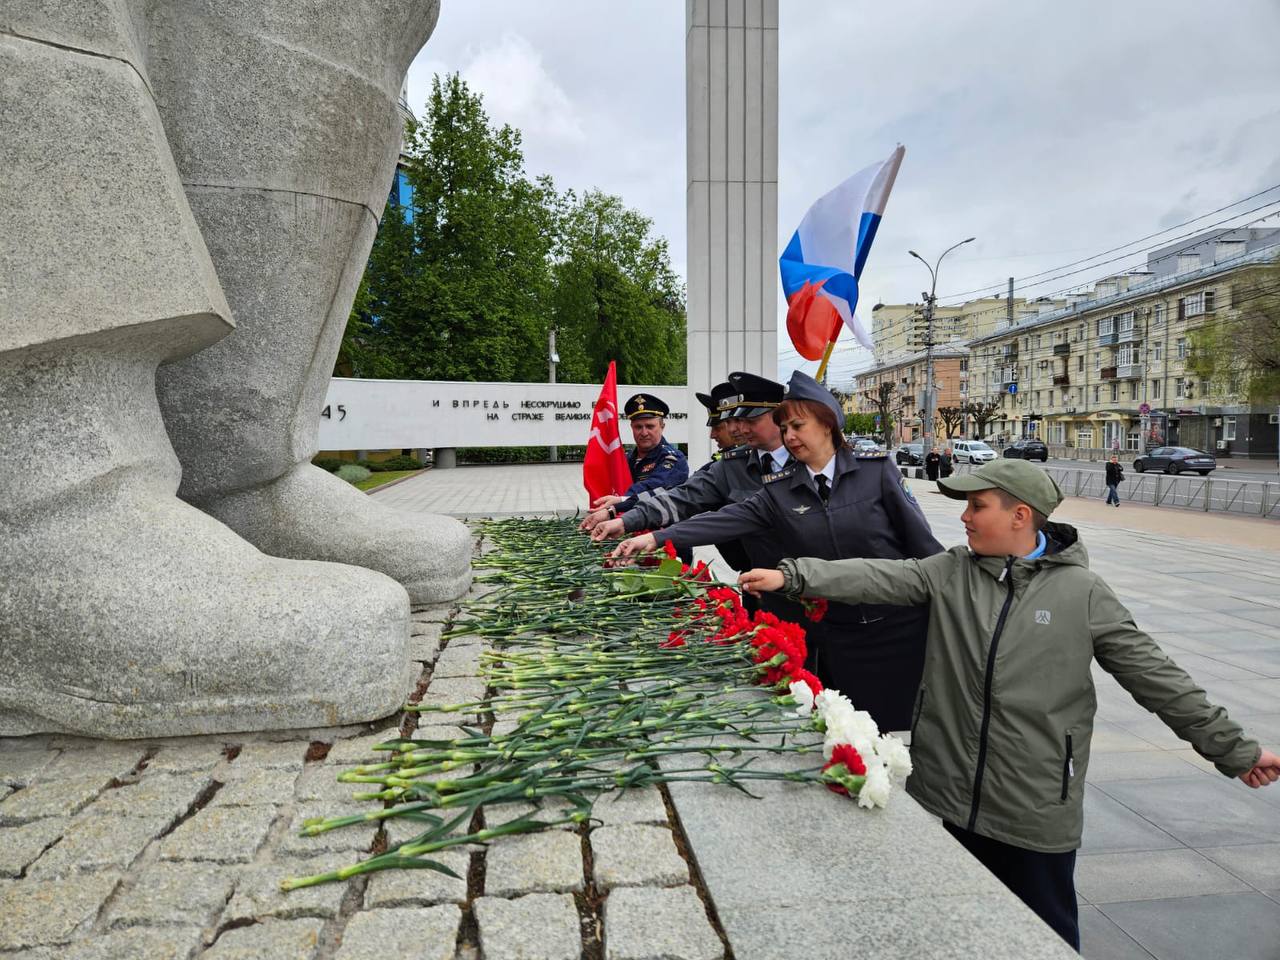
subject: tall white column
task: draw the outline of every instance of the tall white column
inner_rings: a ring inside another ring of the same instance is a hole
[[[777,255],[777,158],[778,0],[688,0],[686,17],[688,314],[687,330],[688,408],[692,420],[699,408],[693,392],[706,391],[735,369],[776,377]],[[690,429],[690,462],[695,468],[709,457],[709,441],[704,431]]]

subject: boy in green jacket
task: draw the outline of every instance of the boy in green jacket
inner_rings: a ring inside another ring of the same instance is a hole
[[[1079,939],[1073,872],[1083,824],[1083,794],[1096,701],[1090,666],[1095,658],[1130,694],[1222,772],[1256,788],[1280,779],[1280,757],[1259,747],[1141,630],[1107,585],[1088,568],[1087,555],[1074,528],[1046,519],[1063,499],[1060,490],[1045,472],[1020,459],[998,459],[971,473],[937,482],[947,496],[968,501],[962,517],[969,544],[920,560],[783,560],[777,570],[755,569],[741,575],[740,584],[753,593],[775,590],[850,603],[931,604],[924,674],[915,705],[911,747],[914,770],[906,790],[992,872],[1078,951]]]

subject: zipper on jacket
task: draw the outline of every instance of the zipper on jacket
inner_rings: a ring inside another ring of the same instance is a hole
[[[1068,732],[1065,737],[1065,753],[1062,776],[1061,800],[1065,802],[1068,797],[1070,779],[1073,773],[1073,739],[1072,734]]]
[[[972,832],[975,828],[980,802],[980,794],[986,759],[991,709],[993,677],[998,644],[1014,597],[1014,585],[1011,571],[1014,559],[1010,556],[999,579],[1007,584],[1007,593],[993,634],[986,665],[983,698],[983,711],[980,732],[979,748],[974,777],[973,793],[967,829]]]
[[[916,731],[923,709],[926,693],[926,689],[922,686],[920,690],[915,713],[912,722],[910,730],[911,740],[910,746],[914,748],[916,744]]]

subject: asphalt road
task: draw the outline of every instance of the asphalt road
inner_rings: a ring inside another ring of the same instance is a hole
[[[1209,475],[1216,479],[1267,481],[1280,481],[1280,474],[1272,463],[1269,470],[1265,461],[1260,461],[1257,466],[1248,468],[1220,466]],[[1051,458],[1046,465],[1062,469],[1076,469],[1103,472],[1105,464],[1101,461],[1095,461]],[[1127,475],[1133,475],[1132,464],[1132,454],[1121,454],[1121,461]],[[1184,473],[1184,476],[1197,477],[1195,473]]]

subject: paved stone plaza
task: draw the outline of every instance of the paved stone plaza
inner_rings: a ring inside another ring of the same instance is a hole
[[[831,794],[779,784],[763,804],[730,791],[696,787],[629,793],[622,802],[597,804],[600,826],[503,839],[482,850],[443,856],[466,881],[427,871],[393,871],[281,895],[281,877],[330,870],[406,837],[407,825],[352,827],[307,839],[296,835],[305,818],[366,810],[335,774],[373,755],[370,746],[401,729],[396,716],[374,726],[122,743],[47,736],[0,741],[0,955],[26,957],[511,957],[708,958],[788,955],[804,940],[808,956],[861,956],[840,943],[850,926],[868,929],[877,956],[1058,956],[1036,945],[1038,922],[1024,911],[994,911],[990,931],[954,920],[949,941],[933,942],[934,931],[953,921],[947,908],[1005,903],[952,845],[935,848],[927,864],[919,835],[938,833],[900,793],[885,818],[842,807]],[[1100,707],[1079,869],[1085,956],[1092,958],[1274,958],[1280,919],[1280,787],[1254,792],[1211,771],[1104,677],[1099,678]],[[1225,705],[1271,747],[1280,744],[1280,602],[1275,599],[1280,553],[1251,545],[1247,531],[1216,541],[1189,539],[1171,531],[1213,519],[1167,511],[1153,518],[1069,500],[1062,513],[1079,523],[1094,562],[1150,631]],[[389,506],[473,516],[572,509],[580,500],[579,464],[428,472],[375,495]],[[478,697],[479,644],[440,638],[454,606],[414,608],[412,656],[424,666],[417,696],[444,704]],[[830,819],[795,825],[775,840],[774,810],[800,801],[851,819],[843,831]],[[914,485],[943,543],[960,538],[957,505]],[[919,925],[876,925],[886,897],[920,901]],[[816,890],[813,856],[848,882]],[[797,932],[788,918],[802,912],[820,930]],[[873,860],[874,849],[901,851],[899,863]],[[906,887],[922,876],[933,876],[927,889]]]

